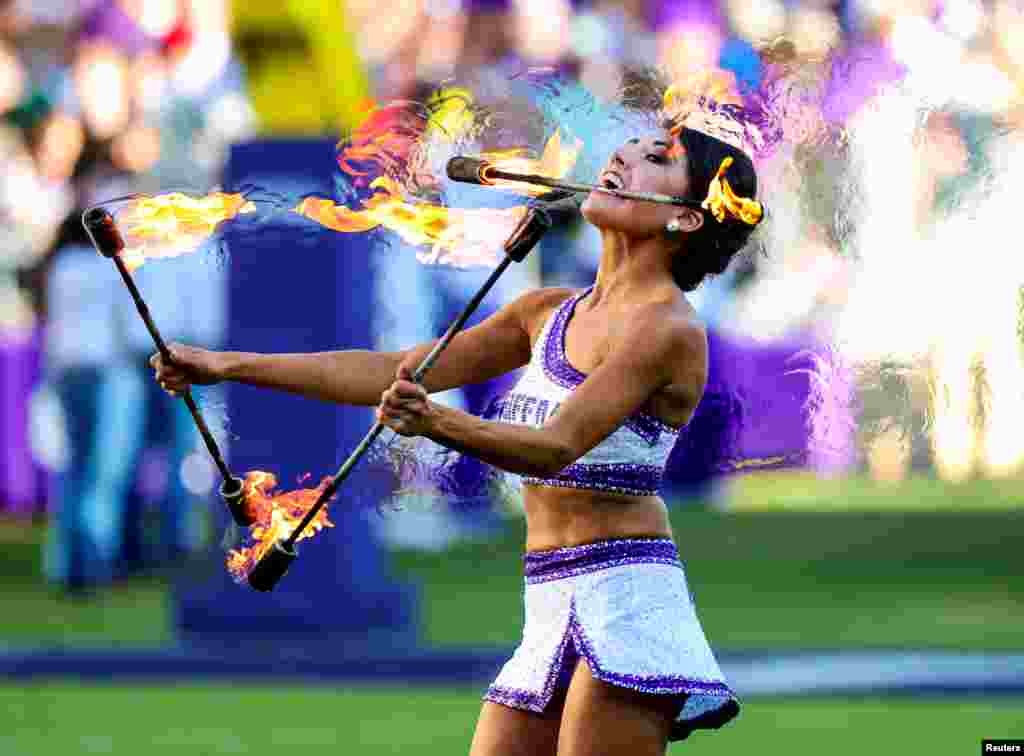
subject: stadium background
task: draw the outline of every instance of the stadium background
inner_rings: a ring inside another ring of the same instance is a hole
[[[936,67],[939,50],[953,50],[978,78],[946,79],[943,86],[971,89],[953,112],[935,115],[902,193],[922,200],[913,212],[936,215],[978,163],[980,134],[1019,128],[1024,62],[1024,10],[1015,2],[779,2],[623,3],[291,0],[283,2],[4,3],[4,76],[18,96],[4,99],[5,235],[0,261],[4,447],[1,496],[0,753],[9,754],[166,752],[258,754],[289,746],[301,753],[465,752],[487,676],[518,638],[522,522],[514,508],[451,513],[434,508],[340,517],[338,531],[311,545],[275,607],[223,577],[215,546],[223,524],[201,455],[175,459],[166,439],[154,439],[126,507],[124,548],[114,580],[70,592],[46,561],[55,517],[51,478],[69,466],[44,341],[58,319],[52,282],[66,218],[88,197],[113,189],[60,150],[64,114],[78,121],[66,88],[105,86],[69,76],[77,51],[103,39],[134,60],[154,46],[175,59],[200,125],[183,125],[165,112],[127,134],[136,154],[156,154],[129,169],[141,186],[164,188],[191,173],[207,186],[250,178],[329,187],[333,145],[364,117],[369,103],[416,96],[461,66],[564,65],[596,89],[628,60],[686,68],[697,62],[748,75],[753,47],[785,35],[804,53],[860,44],[880,45],[912,69]],[[737,723],[670,749],[722,753],[969,753],[986,737],[1024,737],[1024,482],[1020,474],[1024,449],[1014,429],[1021,383],[996,384],[987,421],[964,378],[943,405],[909,375],[906,367],[857,386],[861,409],[847,455],[829,470],[793,468],[721,477],[702,473],[670,492],[673,523],[706,632],[746,705]],[[217,337],[240,348],[291,351],[374,341],[358,314],[375,303],[363,286],[319,307],[338,279],[389,282],[387,268],[354,254],[359,240],[309,234],[302,249],[334,245],[339,255],[314,269],[275,263],[279,237],[252,247],[245,267],[236,246],[217,292],[229,317]],[[813,239],[720,292],[722,332],[766,329],[761,342],[781,343],[858,302],[825,244]],[[233,390],[208,400],[227,402],[233,458],[245,469],[275,460],[285,478],[334,466],[367,428],[369,415]],[[920,264],[880,269],[896,283],[880,295],[899,298],[906,289],[934,287],[932,296],[904,300],[925,321],[942,308],[976,316],[975,331],[952,331],[930,368],[976,375],[977,331],[1013,333],[1017,340],[985,353],[990,365],[1009,358],[1011,376],[1022,374],[1016,312],[1001,326],[986,319],[985,294],[1007,270],[994,266],[1014,249],[998,229],[981,238],[997,251],[978,274],[937,287]],[[202,547],[186,558],[161,552],[162,514],[151,503],[174,474],[182,475]],[[576,247],[566,265],[548,248],[521,281],[522,285],[584,279],[595,260]],[[899,328],[891,311],[863,320],[858,349],[889,337],[898,345],[931,335]],[[254,292],[275,286],[294,295],[288,313],[270,312]],[[226,74],[212,85],[203,75],[219,53]],[[359,490],[385,497],[387,483],[367,476]],[[111,276],[111,308],[131,307]],[[864,190],[884,196],[885,172]],[[276,434],[283,426],[308,429],[303,438]],[[57,147],[48,147],[43,124],[57,130]],[[875,417],[902,418],[880,433]],[[149,285],[161,285],[156,262]]]

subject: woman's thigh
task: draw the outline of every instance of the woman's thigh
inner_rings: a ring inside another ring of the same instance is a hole
[[[586,660],[581,658],[576,667],[565,702],[558,739],[557,756],[663,756],[674,720],[678,713],[679,702],[669,697],[645,694],[603,683],[592,676]]]
[[[514,709],[488,701],[483,704],[471,747],[470,756],[556,756],[561,711],[558,702],[552,702],[548,711],[542,714]]]

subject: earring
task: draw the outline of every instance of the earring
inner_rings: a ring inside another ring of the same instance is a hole
[[[680,231],[681,227],[680,222],[678,218],[674,218],[666,223],[666,230],[670,233],[676,233]]]

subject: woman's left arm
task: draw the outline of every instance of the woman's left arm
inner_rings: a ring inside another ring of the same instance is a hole
[[[406,370],[385,394],[377,411],[378,420],[402,435],[425,436],[453,450],[472,455],[489,464],[515,474],[545,477],[555,474],[599,444],[664,386],[687,379],[683,374],[698,369],[703,373],[705,337],[700,326],[652,311],[631,320],[609,352],[608,356],[540,428],[484,420],[468,413],[431,402],[422,387],[412,383]]]

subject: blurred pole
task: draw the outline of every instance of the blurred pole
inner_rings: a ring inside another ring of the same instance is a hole
[[[250,642],[271,641],[275,648],[324,643],[323,654],[338,656],[360,653],[378,645],[407,646],[415,641],[416,591],[389,576],[387,557],[370,530],[375,507],[392,492],[394,472],[371,463],[354,472],[329,510],[334,525],[304,545],[303,554],[271,599],[233,582],[225,569],[225,554],[216,546],[179,580],[176,592],[178,629],[189,641],[239,648]],[[241,222],[225,230],[223,240],[230,262],[228,345],[233,349],[271,353],[373,348],[369,313],[373,309],[373,245],[366,235],[340,234],[290,214],[254,227]],[[276,474],[282,491],[314,486],[336,469],[337,460],[352,450],[373,423],[371,408],[327,404],[238,384],[227,385],[227,402],[231,430],[230,461],[241,473],[260,469]],[[249,184],[292,195],[333,194],[336,138],[252,141],[233,146],[223,182],[228,192]],[[312,478],[299,484],[304,473]]]
[[[361,119],[370,97],[369,82],[358,52],[354,37],[349,27],[345,3],[340,0],[287,0],[285,7],[289,15],[305,29],[312,47],[314,63],[321,75],[324,85],[323,97],[334,129],[343,133],[355,127]]]
[[[309,134],[345,134],[358,124],[370,101],[370,86],[352,29],[345,3],[340,0],[287,0],[283,3],[266,0],[232,0],[231,5],[232,36],[245,64],[252,98],[264,131],[268,133]]]

